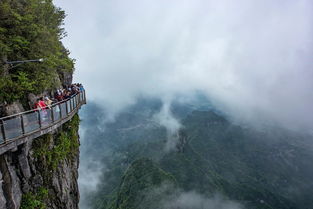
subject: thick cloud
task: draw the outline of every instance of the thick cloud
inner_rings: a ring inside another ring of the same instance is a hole
[[[55,3],[65,9],[68,15],[65,28],[70,36],[63,41],[77,60],[76,80],[85,84],[89,99],[95,100],[116,111],[133,102],[138,95],[159,96],[168,100],[175,94],[190,94],[197,90],[203,91],[217,107],[235,118],[248,123],[252,121],[273,122],[290,128],[313,129],[313,64],[312,60],[313,48],[313,2],[309,0],[263,0],[257,1],[241,0],[237,1],[225,0],[175,0],[171,1],[159,0],[135,0],[131,1],[121,0],[95,0],[91,2],[80,0],[70,0],[64,1],[56,0]]]
[[[176,94],[192,96],[194,92],[203,92],[215,106],[238,121],[246,123],[256,122],[277,124],[290,128],[313,131],[313,64],[312,60],[313,50],[313,0],[305,0],[192,0],[95,0],[91,1],[77,0],[54,0],[56,4],[63,8],[68,15],[65,27],[69,36],[63,41],[77,60],[75,80],[84,84],[87,90],[88,100],[93,100],[110,109],[112,114],[135,101],[137,96],[158,96],[165,102],[162,111],[154,117],[161,124],[168,128],[169,136],[175,140],[175,130],[180,127],[179,121],[175,120],[170,111],[170,101]],[[86,208],[86,194],[96,190],[99,177],[104,168],[98,165],[87,151],[90,139],[83,136],[84,130],[82,130],[82,156],[80,168],[81,207]],[[163,203],[168,208],[242,208],[238,204],[218,198],[208,198],[190,191]],[[102,128],[101,120],[96,120],[97,127]],[[167,143],[169,149],[173,144]],[[90,182],[90,175],[94,180]]]

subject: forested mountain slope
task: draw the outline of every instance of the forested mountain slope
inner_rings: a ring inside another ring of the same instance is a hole
[[[132,107],[120,114],[114,121],[102,123],[104,128],[88,126],[86,133],[92,130],[95,136],[89,139],[89,149],[99,150],[97,157],[105,168],[97,191],[89,196],[90,204],[97,208],[128,208],[117,203],[136,199],[133,194],[147,195],[142,199],[151,197],[151,193],[145,192],[149,186],[151,190],[158,189],[157,185],[149,184],[144,187],[133,187],[131,183],[126,182],[125,176],[134,175],[140,175],[144,169],[137,165],[141,158],[150,158],[158,168],[174,178],[175,184],[175,190],[181,190],[185,192],[195,191],[207,198],[211,198],[217,193],[228,199],[233,200],[247,208],[273,208],[277,209],[296,208],[312,208],[313,204],[311,196],[313,189],[311,178],[313,174],[313,170],[310,165],[313,159],[310,144],[312,136],[293,132],[277,128],[258,130],[251,127],[244,127],[233,123],[223,116],[212,109],[204,110],[202,105],[198,106],[176,104],[172,105],[172,110],[176,117],[181,119],[182,126],[177,135],[169,136],[165,128],[157,123],[155,116],[160,110],[162,105],[160,101],[142,100]],[[105,115],[97,106],[91,106],[91,110],[97,112],[98,116],[92,117],[93,125],[96,120],[100,124]],[[168,140],[177,140],[176,146],[168,152],[165,148]],[[147,204],[143,201],[139,208],[159,208],[159,207]],[[131,189],[131,199],[128,193],[120,193],[121,188],[125,191]],[[155,168],[155,175],[163,177]],[[158,198],[168,199],[169,194]],[[85,123],[92,123],[88,119]],[[140,179],[135,182],[142,183]],[[94,148],[92,144],[98,144]]]

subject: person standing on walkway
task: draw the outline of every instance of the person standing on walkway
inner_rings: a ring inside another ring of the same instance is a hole
[[[42,96],[40,99],[37,99],[37,104],[36,102],[35,106],[38,110],[40,115],[41,120],[43,123],[46,119],[47,115],[47,110],[46,112],[47,106],[44,101]]]

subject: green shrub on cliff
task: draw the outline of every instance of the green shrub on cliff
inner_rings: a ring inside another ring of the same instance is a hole
[[[48,190],[42,187],[41,188],[40,187],[36,193],[29,192],[24,194],[23,193],[21,205],[20,209],[46,209],[47,207],[45,203],[44,202],[48,197]]]
[[[10,103],[16,100],[23,98],[23,96],[30,92],[33,92],[35,88],[34,89],[35,81],[31,80],[28,74],[24,72],[21,71],[17,73],[17,75],[8,76],[4,76],[0,78],[0,90],[1,88],[0,95],[0,101],[6,101]]]
[[[45,163],[44,163],[47,167],[49,169],[55,170],[62,161],[66,159],[72,159],[76,155],[79,146],[78,137],[79,120],[79,116],[76,114],[71,121],[67,122],[62,128],[63,130],[58,133],[54,142],[53,139],[53,135],[47,134],[38,139],[33,142],[34,153],[34,157]]]

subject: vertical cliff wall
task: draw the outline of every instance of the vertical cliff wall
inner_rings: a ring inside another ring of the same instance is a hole
[[[74,59],[69,57],[69,52],[63,45],[61,41],[66,35],[63,22],[66,15],[62,9],[55,6],[52,0],[34,0],[30,1],[10,0],[0,0],[0,110],[0,117],[32,109],[35,99],[45,95],[50,95],[60,87],[70,85],[72,81],[72,76],[74,69]],[[72,120],[63,125],[52,133],[28,141],[15,149],[0,155],[0,209],[41,209],[45,208],[60,209],[73,209],[78,208],[79,195],[77,186],[79,155],[79,138],[78,133],[79,117],[75,116]],[[22,64],[15,64],[11,61],[26,61],[28,60],[44,60],[40,62],[29,62]]]
[[[74,209],[78,208],[79,196],[77,181],[78,175],[79,153],[79,137],[78,133],[79,121],[78,115],[75,115],[72,120],[66,123],[53,133],[48,134],[36,139],[30,141],[20,146],[15,150],[6,153],[0,156],[0,209],[32,209],[36,208],[41,209],[45,208],[58,209]]]

